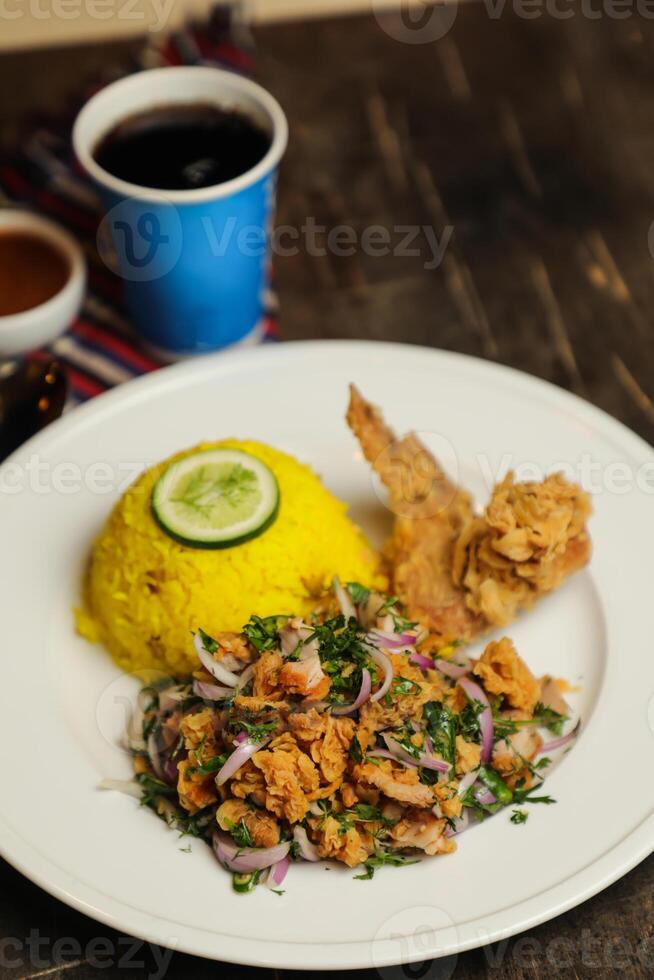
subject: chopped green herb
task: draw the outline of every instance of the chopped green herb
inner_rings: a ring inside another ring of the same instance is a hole
[[[546,728],[553,733],[561,736],[563,727],[568,719],[568,716],[538,702],[534,709],[534,714],[533,723]]]
[[[278,721],[273,721],[262,724],[256,724],[244,720],[240,720],[239,725],[246,730],[249,740],[256,743],[264,741],[268,736],[276,731],[278,727]]]
[[[191,836],[197,838],[207,839],[215,826],[215,813],[216,807],[212,806],[192,815],[180,811],[175,817],[175,827],[179,832],[180,837],[187,836]]]
[[[196,766],[189,766],[186,770],[186,776],[197,775],[203,776],[217,773],[222,767],[228,759],[228,754],[220,754],[222,755],[212,757],[204,763],[200,763]]]
[[[520,825],[526,823],[529,815],[527,811],[524,810],[514,809],[511,814],[510,819],[513,824]]]
[[[352,601],[356,605],[366,602],[370,595],[370,590],[357,582],[348,582],[346,587]]]
[[[148,773],[140,773],[135,776],[136,781],[140,783],[143,790],[142,804],[146,805],[150,805],[157,796],[176,796],[176,789]]]
[[[504,781],[494,770],[487,766],[481,765],[478,771],[478,778],[494,795],[498,803],[505,805],[511,803],[514,799],[514,794]]]
[[[429,702],[424,705],[423,714],[427,727],[428,732],[432,740],[435,752],[451,765],[455,764],[457,724],[455,716],[447,706],[440,702]]]
[[[288,621],[289,617],[282,615],[275,615],[262,618],[254,614],[243,628],[243,633],[254,648],[260,653],[277,647],[280,643],[279,632],[280,628]]]
[[[250,848],[254,846],[254,843],[250,832],[244,821],[242,820],[237,824],[235,824],[231,821],[228,822],[227,828],[233,839],[239,848]]]
[[[557,801],[548,795],[538,796],[531,795],[543,784],[537,784],[528,789],[524,789],[524,779],[520,779],[516,784],[513,794],[513,801],[516,803],[531,803],[533,804],[540,803],[547,805],[553,804]]]
[[[422,688],[415,682],[409,679],[402,677],[394,677],[391,686],[391,692],[392,697],[416,696],[422,692]]]
[[[217,641],[203,630],[199,627],[198,632],[203,646],[206,651],[211,654],[215,654],[219,647]]]
[[[555,734],[560,735],[568,717],[549,708],[540,703],[536,704],[532,718],[525,720],[515,720],[504,718],[499,712],[499,707],[502,699],[498,699],[493,703],[494,735],[495,741],[508,738],[522,728],[527,727],[543,727]]]
[[[466,741],[478,743],[481,737],[479,722],[479,717],[485,707],[480,701],[472,700],[467,702],[462,710],[457,717],[457,726],[458,732]]]
[[[358,880],[368,880],[372,879],[376,870],[381,867],[386,865],[393,866],[404,866],[412,864],[419,863],[418,861],[393,852],[385,851],[379,851],[362,863],[366,869],[365,873],[353,876]]]
[[[361,763],[363,760],[363,751],[358,738],[355,734],[350,743],[348,755],[351,760],[356,763]]]

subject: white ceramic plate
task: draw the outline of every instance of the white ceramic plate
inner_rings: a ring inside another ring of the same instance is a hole
[[[33,440],[0,469],[0,536],[2,671],[0,690],[0,844],[3,856],[39,885],[91,917],[148,940],[216,959],[270,967],[305,968],[365,968],[447,955],[516,933],[569,909],[624,874],[650,852],[653,842],[654,658],[651,653],[654,454],[646,444],[611,418],[569,394],[510,369],[452,354],[406,346],[357,343],[307,343],[273,347],[197,360],[127,385],[74,412]],[[418,428],[447,464],[483,500],[492,481],[512,464],[523,478],[565,464],[594,493],[593,564],[509,631],[535,673],[552,672],[582,685],[574,707],[583,716],[583,734],[547,780],[557,806],[532,806],[527,825],[514,826],[505,812],[462,836],[457,854],[398,869],[382,869],[371,882],[355,881],[351,871],[312,865],[292,866],[282,898],[261,887],[248,897],[237,896],[207,847],[196,840],[189,855],[175,833],[130,799],[95,788],[104,776],[128,777],[130,763],[117,744],[134,682],[120,675],[106,654],[75,636],[71,613],[88,549],[123,484],[141,467],[202,439],[232,435],[262,439],[311,463],[373,537],[379,538],[389,522],[366,465],[343,419],[350,379],[381,406],[397,431]]]

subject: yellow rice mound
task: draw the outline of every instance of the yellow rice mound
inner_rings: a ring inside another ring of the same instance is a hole
[[[204,444],[159,464],[139,478],[116,505],[94,546],[85,589],[86,609],[77,611],[77,630],[93,642],[103,641],[119,665],[130,672],[153,668],[177,675],[187,674],[197,667],[190,633],[201,627],[209,633],[240,630],[253,613],[262,616],[282,614],[308,615],[317,595],[327,587],[334,575],[368,585],[381,583],[374,573],[379,561],[360,530],[348,519],[346,505],[327,491],[313,471],[290,456],[258,442],[230,440]],[[150,500],[153,485],[169,463],[198,450],[215,447],[240,449],[264,461],[276,475],[280,490],[280,513],[272,526],[257,538],[230,548],[212,550],[196,549],[179,544],[161,530],[151,515]]]

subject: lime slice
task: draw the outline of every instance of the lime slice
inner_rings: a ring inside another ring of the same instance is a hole
[[[170,465],[156,483],[152,496],[152,511],[160,527],[174,539],[188,546],[202,548],[222,548],[237,545],[262,533],[276,518],[279,505],[279,488],[274,474],[263,462],[247,453],[238,450],[217,448],[196,452]]]

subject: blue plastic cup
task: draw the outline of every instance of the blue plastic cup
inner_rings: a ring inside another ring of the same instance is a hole
[[[123,278],[125,297],[134,327],[156,353],[171,359],[256,341],[261,333],[269,270],[269,233],[273,218],[277,170],[287,144],[288,128],[284,113],[275,99],[256,83],[235,74],[210,67],[173,67],[140,72],[111,84],[90,99],[78,115],[73,130],[73,145],[80,163],[97,184],[106,212],[97,235],[100,254]],[[193,190],[159,190],[135,185],[116,178],[99,166],[93,154],[102,138],[116,125],[135,113],[180,103],[214,103],[225,109],[237,109],[262,127],[271,137],[270,149],[256,166],[237,178],[215,186]]]

